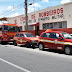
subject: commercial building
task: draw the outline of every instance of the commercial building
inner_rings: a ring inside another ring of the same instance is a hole
[[[34,31],[36,35],[37,33],[38,35],[38,32],[43,30],[50,29],[66,28],[72,28],[72,2],[71,2],[69,3],[68,3],[56,6],[52,7],[48,7],[48,8],[37,11],[30,13],[28,13],[28,27],[29,31]],[[25,15],[22,15],[18,16],[11,18],[8,19],[8,23],[19,24],[17,25],[21,28],[19,29],[23,29],[21,30],[24,31],[26,30]]]

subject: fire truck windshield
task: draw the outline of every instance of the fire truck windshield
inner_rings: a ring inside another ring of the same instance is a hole
[[[18,31],[18,27],[16,26],[4,26],[4,31],[13,32],[17,32]]]

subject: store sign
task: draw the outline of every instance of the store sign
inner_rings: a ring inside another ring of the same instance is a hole
[[[39,13],[39,18],[44,17],[48,16],[46,17],[50,16],[63,13],[63,8],[59,8],[61,9],[56,9],[52,10]]]
[[[56,15],[52,16],[52,19],[64,18],[64,15],[62,14],[58,14],[60,15]]]
[[[47,11],[40,12],[36,14],[29,15],[27,18],[28,19],[28,23],[36,23],[36,21],[40,22],[41,21],[51,20],[55,19],[64,18],[63,9],[64,8],[57,8],[59,9],[55,9]],[[21,17],[20,19],[21,23],[22,21],[24,25],[26,21],[25,22],[26,18],[25,17]],[[36,16],[37,14],[37,18]]]
[[[31,17],[29,16],[29,17],[27,17],[28,20],[27,21],[28,23],[35,23],[36,22],[36,17],[35,17],[36,15],[35,14],[31,15]],[[22,17],[20,18],[20,21],[22,21],[23,22],[23,25],[26,22],[26,18],[25,17]],[[29,18],[30,18],[30,19]]]
[[[59,8],[61,9],[56,9],[52,10],[39,13],[39,16],[38,21],[43,21],[52,19],[56,19],[63,18],[64,17],[63,12],[63,8]]]

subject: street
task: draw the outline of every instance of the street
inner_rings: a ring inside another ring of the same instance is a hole
[[[51,50],[46,49],[45,51],[41,51],[37,48],[35,49],[29,48],[27,48],[24,46],[19,47],[21,46],[15,46],[11,44],[3,45],[0,44],[0,72],[71,72],[72,70],[72,55],[65,55],[63,52]]]

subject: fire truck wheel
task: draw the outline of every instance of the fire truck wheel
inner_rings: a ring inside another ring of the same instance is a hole
[[[17,44],[15,40],[14,39],[13,43],[16,47],[17,45]]]
[[[44,50],[44,45],[41,43],[39,43],[39,50]]]
[[[30,43],[28,42],[26,42],[26,46],[27,48],[31,47]]]
[[[66,52],[64,53],[68,55],[72,54],[72,50],[71,47],[68,46],[64,48],[66,49],[64,51]]]

